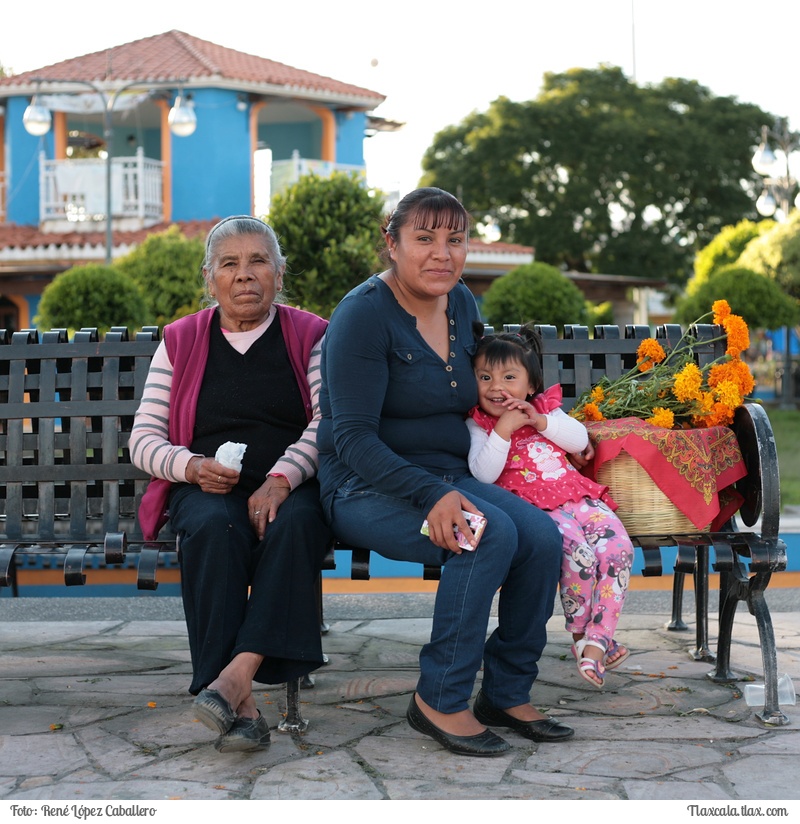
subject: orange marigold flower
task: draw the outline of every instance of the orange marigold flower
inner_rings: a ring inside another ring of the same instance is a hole
[[[678,373],[677,373],[674,380],[673,393],[678,400],[683,401],[698,399],[700,396],[702,380],[702,374],[696,363],[689,363]]]
[[[710,413],[707,417],[705,425],[710,427],[713,426],[724,426],[733,423],[733,409],[726,405],[721,403],[715,403]]]
[[[655,363],[660,363],[666,358],[666,354],[662,346],[654,338],[649,338],[642,341],[637,350],[638,367],[640,372],[647,371],[652,368]]]
[[[736,357],[729,361],[712,366],[709,372],[708,383],[711,388],[715,388],[724,382],[730,381],[738,386],[740,393],[743,397],[753,392],[755,381],[747,364]]]
[[[716,324],[723,324],[725,319],[731,314],[731,308],[726,300],[722,299],[714,302],[712,305],[712,310],[714,314],[713,321]]]
[[[584,420],[593,421],[602,421],[604,418],[596,403],[590,402],[584,405],[582,412]]]
[[[603,387],[597,386],[592,389],[591,394],[591,398],[593,402],[598,403],[602,402],[605,397],[605,393]]]
[[[719,403],[734,409],[742,404],[743,400],[738,385],[733,381],[728,380],[720,382],[715,389]]]
[[[672,428],[674,425],[674,415],[672,411],[661,407],[657,407],[653,409],[653,414],[650,418],[646,419],[646,422],[654,426],[666,428]]]
[[[726,354],[733,357],[738,355],[749,347],[750,343],[749,332],[746,322],[738,315],[731,315],[722,320],[727,336],[727,343]]]

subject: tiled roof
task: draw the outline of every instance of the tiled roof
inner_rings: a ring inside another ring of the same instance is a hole
[[[105,244],[105,230],[102,222],[96,231],[78,231],[66,233],[42,232],[35,226],[23,226],[8,223],[0,225],[0,267],[4,256],[7,261],[11,251],[26,252],[31,259],[37,259],[36,250],[49,250],[48,258],[52,258],[53,252],[63,251],[65,259],[75,260],[75,250],[96,247],[101,250]],[[129,231],[114,230],[114,248],[129,248],[143,242],[148,235],[164,231],[171,225],[177,225],[186,237],[204,236],[220,218],[216,217],[209,220],[163,223],[144,229]],[[488,243],[475,239],[470,239],[470,252],[474,255],[523,255],[532,253],[532,247],[500,242]]]
[[[138,82],[151,82],[184,79],[187,87],[200,82],[243,84],[255,91],[262,85],[275,94],[283,93],[289,96],[302,92],[343,100],[353,98],[358,105],[376,107],[386,98],[377,92],[219,45],[176,30],[167,32],[5,78],[0,78],[0,89],[29,86],[39,77],[60,81],[83,81],[114,84]]]
[[[28,249],[50,247],[105,246],[105,230],[102,223],[97,231],[76,231],[67,233],[41,232],[37,226],[22,226],[14,224],[0,224],[0,252],[11,249]],[[128,246],[141,243],[148,235],[164,231],[174,223],[162,223],[145,229],[124,231],[114,230],[114,246]],[[204,236],[220,218],[204,221],[175,222],[186,237]]]

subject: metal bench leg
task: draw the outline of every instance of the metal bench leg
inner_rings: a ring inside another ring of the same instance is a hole
[[[695,650],[690,651],[690,655],[694,660],[712,663],[716,660],[715,655],[710,651],[708,641],[708,616],[709,582],[708,572],[709,568],[709,545],[704,545],[696,547],[696,566],[694,575],[696,606],[696,638],[697,646]]]
[[[758,627],[765,681],[765,705],[761,712],[756,713],[756,717],[767,725],[787,725],[790,719],[779,709],[777,683],[777,657],[774,634],[770,613],[764,595],[764,591],[770,579],[771,573],[761,572],[751,577],[748,583],[748,606],[751,613],[755,618]]]
[[[673,631],[688,631],[688,626],[682,618],[682,612],[685,577],[685,573],[681,572],[675,572],[673,578],[672,617],[670,622],[666,624],[666,629]]]
[[[278,725],[278,730],[282,732],[305,732],[308,727],[308,721],[303,718],[301,713],[299,696],[300,694],[300,679],[286,682],[286,712],[285,716]]]
[[[719,632],[718,640],[716,669],[712,672],[708,673],[708,677],[716,683],[728,683],[738,680],[738,676],[730,669],[730,652],[734,620],[739,601],[742,600],[742,589],[747,583],[739,562],[735,571],[722,571],[720,581]]]

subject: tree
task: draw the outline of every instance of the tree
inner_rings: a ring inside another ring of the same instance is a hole
[[[143,297],[137,286],[131,279],[114,268],[99,264],[88,264],[73,267],[58,275],[43,291],[36,320],[37,327],[42,329],[63,328],[74,330],[86,327],[96,327],[102,334],[113,326],[125,326],[132,330],[140,328],[148,322],[148,313]]]
[[[760,273],[766,275],[777,282],[788,295],[800,300],[800,210],[794,210],[785,222],[775,224],[771,229],[750,242],[742,253],[738,261],[740,265],[751,268]]]
[[[289,302],[328,318],[341,299],[348,291],[378,269],[380,265],[377,250],[381,239],[380,230],[383,208],[383,199],[363,186],[355,175],[334,173],[330,178],[322,178],[313,174],[303,176],[292,186],[272,198],[269,221],[277,233],[287,259],[287,275],[284,286]]]
[[[153,322],[161,326],[177,318],[200,309],[200,300],[203,290],[202,265],[205,252],[203,241],[199,238],[186,238],[177,226],[171,226],[166,231],[149,235],[144,242],[114,264],[119,271],[133,280],[140,288]]]
[[[676,322],[690,324],[711,310],[714,301],[724,299],[728,302],[733,313],[741,316],[752,329],[774,329],[797,323],[800,313],[798,302],[786,294],[776,282],[761,274],[733,263],[717,269],[701,282],[693,293],[688,295],[678,303],[675,315]]]
[[[737,102],[733,97],[717,97],[693,80],[668,79],[657,85],[638,87],[617,68],[603,65],[596,70],[573,69],[561,74],[546,73],[541,93],[534,101],[514,102],[501,96],[484,112],[475,113],[438,133],[423,159],[423,185],[438,185],[457,194],[478,221],[497,224],[504,240],[536,246],[537,259],[569,269],[631,275],[661,275],[683,284],[689,275],[696,250],[709,242],[719,229],[746,216],[756,218],[753,200],[740,181],[759,182],[749,163],[760,125],[774,119],[756,106]]]
[[[555,267],[543,263],[535,262],[516,267],[494,282],[484,295],[482,306],[483,313],[488,323],[496,328],[501,328],[504,323],[529,323],[550,324],[561,328],[566,323],[586,324],[588,316],[585,299],[580,289]]]
[[[775,222],[771,220],[763,220],[756,223],[749,220],[743,220],[734,225],[723,227],[719,233],[704,247],[696,255],[694,266],[694,275],[687,285],[687,293],[693,295],[712,273],[723,267],[735,263],[751,240],[774,228]]]

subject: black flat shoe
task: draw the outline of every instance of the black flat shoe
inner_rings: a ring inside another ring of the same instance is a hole
[[[516,719],[504,711],[492,706],[481,690],[476,697],[473,708],[473,713],[478,721],[488,726],[496,726],[509,728],[529,739],[536,742],[557,742],[566,740],[574,736],[574,729],[552,718],[546,718],[535,721],[524,721]]]
[[[270,744],[270,732],[268,723],[259,710],[257,718],[248,718],[238,717],[234,722],[229,731],[218,739],[214,745],[218,752],[245,752],[255,750]]]
[[[227,700],[216,690],[205,688],[195,698],[193,703],[195,718],[207,727],[221,735],[226,734],[232,727],[236,718],[236,714]]]
[[[459,736],[447,733],[436,726],[423,714],[415,700],[415,694],[412,694],[406,716],[409,724],[414,730],[432,738],[453,754],[480,757],[491,757],[500,755],[510,749],[510,745],[506,741],[487,729],[477,735],[469,736]]]

